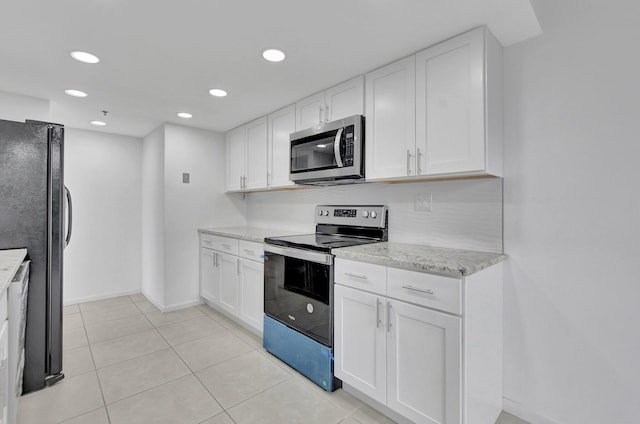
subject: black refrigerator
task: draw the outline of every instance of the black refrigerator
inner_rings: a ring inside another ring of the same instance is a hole
[[[71,197],[64,185],[63,161],[64,155],[64,128],[60,125],[36,121],[16,122],[0,120],[0,249],[26,248],[31,265],[27,307],[23,393],[31,392],[52,384],[63,378],[62,367],[62,325],[63,251],[69,241],[71,226]]]

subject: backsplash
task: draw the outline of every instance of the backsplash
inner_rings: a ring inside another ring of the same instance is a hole
[[[422,244],[463,249],[503,252],[503,198],[502,179],[478,179],[440,182],[389,184],[368,183],[283,191],[248,193],[246,197],[246,217],[248,226],[280,229],[305,233],[314,231],[314,207],[319,204],[385,204],[389,206],[389,241]],[[416,210],[416,196],[431,195],[431,212]]]

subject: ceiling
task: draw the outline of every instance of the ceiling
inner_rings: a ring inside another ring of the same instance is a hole
[[[182,0],[178,1],[132,0],[22,0],[3,3],[0,30],[0,90],[50,100],[52,121],[72,127],[143,137],[165,121],[223,132],[335,84],[378,67],[485,23],[503,45],[507,46],[540,34],[541,30],[529,0],[326,0],[314,2],[306,0]],[[73,50],[88,51],[100,57],[102,62],[93,65],[77,62],[68,55]],[[283,50],[288,57],[281,63],[266,62],[260,54],[269,47]],[[73,98],[63,92],[70,88],[86,91],[88,98]],[[218,87],[228,91],[228,97],[215,98],[207,90]],[[97,128],[88,123],[96,118],[107,122],[107,127]],[[184,120],[175,115],[182,111],[194,114],[192,119]],[[105,118],[102,110],[110,111]]]

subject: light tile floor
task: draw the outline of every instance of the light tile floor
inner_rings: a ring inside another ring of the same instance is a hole
[[[264,350],[261,339],[207,306],[200,306],[163,314],[142,295],[138,294],[64,307],[64,380],[51,387],[23,396],[19,402],[18,424],[72,424],[168,423],[185,424],[252,424],[256,423],[299,424],[385,424],[394,422],[341,390],[326,393]],[[504,412],[496,424],[527,424]]]

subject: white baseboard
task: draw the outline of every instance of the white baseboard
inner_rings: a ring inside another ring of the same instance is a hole
[[[517,402],[507,398],[503,398],[503,410],[521,419],[534,424],[560,424],[559,422],[546,417],[529,410],[524,406]]]
[[[139,289],[121,292],[116,292],[85,297],[80,298],[64,299],[63,304],[64,306],[77,304],[80,303],[106,299],[115,297],[138,294],[142,292]]]
[[[200,305],[204,303],[201,299],[195,299],[197,300],[193,300],[186,302],[179,303],[162,307],[156,306],[157,307],[164,313],[170,312],[186,308]]]

